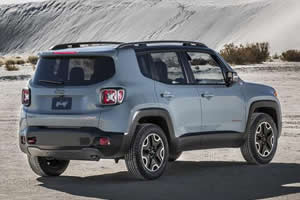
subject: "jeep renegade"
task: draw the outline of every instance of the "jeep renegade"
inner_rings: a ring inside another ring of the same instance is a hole
[[[243,81],[218,53],[201,43],[188,41],[147,41],[129,43],[107,42],[93,42],[60,44],[55,46],[48,51],[40,53],[35,73],[22,92],[22,103],[19,127],[19,144],[22,151],[27,154],[30,167],[38,176],[58,176],[66,170],[70,160],[86,160],[97,161],[101,159],[124,159],[129,173],[139,179],[154,179],[160,177],[165,170],[168,162],[176,160],[183,151],[202,149],[239,147],[243,156],[248,163],[260,165],[269,163],[275,154],[282,124],[280,104],[275,90],[271,87]]]

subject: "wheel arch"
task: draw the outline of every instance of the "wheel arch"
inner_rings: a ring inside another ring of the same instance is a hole
[[[174,127],[169,113],[167,110],[160,108],[149,108],[147,109],[143,109],[136,111],[131,122],[128,133],[126,139],[125,145],[125,150],[126,152],[129,148],[132,141],[135,137],[136,131],[139,125],[143,123],[152,123],[157,125],[162,128],[165,133],[168,140],[170,155],[173,155],[177,153],[178,146],[178,142],[176,137],[175,136]]]
[[[252,114],[258,112],[267,114],[271,116],[275,123],[278,130],[279,136],[281,135],[282,124],[280,107],[276,101],[268,100],[264,100],[266,101],[256,101],[252,103],[251,104],[249,109],[247,123],[246,129],[245,133],[249,129],[251,117]]]

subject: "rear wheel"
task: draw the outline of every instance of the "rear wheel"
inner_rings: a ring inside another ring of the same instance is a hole
[[[132,143],[130,148],[128,152],[125,156],[125,160],[127,168],[130,174],[139,179],[155,179],[161,176],[165,170],[167,164],[169,153],[168,144],[167,139],[162,129],[158,126],[154,124],[142,124],[139,129],[133,142]]]
[[[250,127],[247,134],[247,138],[241,149],[242,154],[245,159],[248,163],[255,164],[268,164],[273,158],[276,152],[278,139],[278,133],[276,125],[273,120],[272,117],[264,113],[254,113],[251,118]]]
[[[67,168],[69,164],[69,161],[67,160],[58,160],[50,158],[44,157],[28,156],[28,161],[31,168],[37,175],[42,176],[58,176],[62,174]]]

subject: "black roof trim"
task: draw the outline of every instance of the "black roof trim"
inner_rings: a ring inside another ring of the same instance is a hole
[[[151,44],[155,44],[159,45],[163,44],[167,45],[174,44],[178,44],[183,46],[202,47],[208,47],[204,44],[199,42],[190,41],[170,40],[157,40],[155,41],[142,41],[125,43],[121,42],[109,41],[105,41],[85,42],[69,43],[54,45],[56,46],[51,47],[50,50],[58,50],[72,48],[80,48],[90,46],[110,45],[118,45],[118,49],[126,48],[145,47],[150,44],[152,48],[153,45]]]
[[[124,48],[144,47],[145,47],[149,44],[168,44],[166,45],[175,44],[181,44],[183,46],[189,46],[206,47],[206,48],[208,47],[204,44],[199,42],[189,41],[171,40],[159,40],[155,41],[146,41],[134,42],[124,43],[120,44],[117,48],[119,49]]]
[[[49,49],[52,50],[57,50],[71,48],[79,48],[89,46],[94,46],[107,45],[112,44],[119,45],[123,44],[122,42],[106,41],[98,41],[94,42],[81,42],[73,43],[59,44],[54,46]]]

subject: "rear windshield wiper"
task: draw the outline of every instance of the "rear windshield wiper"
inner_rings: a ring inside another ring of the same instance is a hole
[[[39,82],[46,83],[55,84],[59,85],[63,85],[64,83],[64,81],[59,81],[45,80],[39,80]]]

